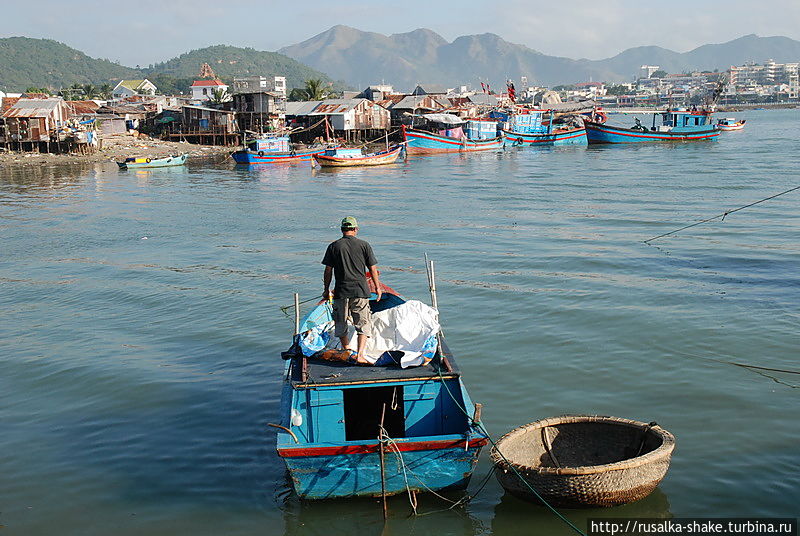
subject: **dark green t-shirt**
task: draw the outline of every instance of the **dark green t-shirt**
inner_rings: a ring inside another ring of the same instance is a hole
[[[345,236],[329,244],[321,264],[333,268],[335,279],[334,298],[370,298],[370,293],[365,274],[370,267],[377,264],[372,248],[368,243],[353,236]]]

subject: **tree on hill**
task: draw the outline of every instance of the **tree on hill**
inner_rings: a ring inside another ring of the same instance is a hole
[[[613,85],[607,88],[607,94],[614,96],[624,95],[630,91],[626,86],[622,85]]]
[[[43,87],[38,87],[32,86],[27,88],[24,92],[25,93],[29,94],[36,93],[40,93],[48,95],[51,95],[52,93],[49,88]]]
[[[668,73],[664,70],[657,70],[650,75],[650,78],[661,78],[666,77]]]

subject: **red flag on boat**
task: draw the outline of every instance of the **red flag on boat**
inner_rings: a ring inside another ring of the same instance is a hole
[[[507,81],[508,96],[512,103],[516,101],[516,99],[515,86],[511,80]]]
[[[484,83],[482,82],[481,81],[482,92],[486,93],[486,87]]]

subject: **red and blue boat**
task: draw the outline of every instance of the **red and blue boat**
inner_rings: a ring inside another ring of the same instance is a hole
[[[575,145],[584,146],[588,145],[586,129],[580,124],[580,120],[570,118],[565,118],[563,122],[558,122],[552,110],[526,110],[526,111],[509,115],[506,128],[502,129],[503,136],[507,143],[514,146],[556,146]]]
[[[643,125],[638,118],[634,118],[635,124],[628,128],[590,121],[585,122],[589,144],[641,143],[646,142],[680,142],[714,140],[719,136],[720,130],[711,123],[712,111],[676,110],[667,110],[653,113],[652,126]],[[662,118],[660,124],[656,124],[658,117]]]
[[[316,155],[324,153],[328,147],[323,145],[310,147],[302,149],[294,149],[288,136],[274,136],[254,139],[247,142],[244,148],[231,154],[235,162],[241,164],[261,164],[288,163],[302,161],[309,161]]]
[[[434,318],[435,330],[426,331],[416,366],[403,366],[405,358],[392,351],[382,354],[374,366],[359,365],[347,360],[327,359],[320,355],[335,355],[342,350],[327,350],[339,343],[332,333],[331,305],[320,301],[298,325],[292,347],[282,355],[286,361],[280,411],[281,419],[277,436],[277,453],[283,458],[296,493],[303,499],[320,499],[388,495],[412,491],[422,492],[466,488],[476,465],[479,454],[488,441],[461,377],[461,372],[438,330],[438,314],[425,304],[405,299],[385,285],[381,301],[376,301],[374,288],[370,305],[375,316],[396,314],[416,324],[416,317],[407,315],[409,310],[435,312],[424,318]],[[420,313],[420,325],[428,325]],[[382,336],[374,333],[370,340]]]
[[[470,152],[502,149],[503,143],[502,138],[497,135],[497,121],[477,119],[473,120],[463,121],[459,124],[450,123],[436,133],[428,131],[403,127],[407,154],[415,155]],[[451,114],[429,114],[424,117],[430,121],[437,121],[430,116],[445,116]]]

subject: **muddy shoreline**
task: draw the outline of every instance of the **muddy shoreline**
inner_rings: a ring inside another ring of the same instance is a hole
[[[142,157],[159,158],[173,155],[188,154],[191,160],[199,158],[222,162],[237,148],[229,146],[212,146],[192,144],[185,142],[177,142],[165,141],[147,137],[135,137],[128,135],[116,135],[102,139],[102,147],[92,154],[55,154],[45,153],[4,151],[0,148],[0,164],[80,163],[115,162],[123,160],[128,157]]]

